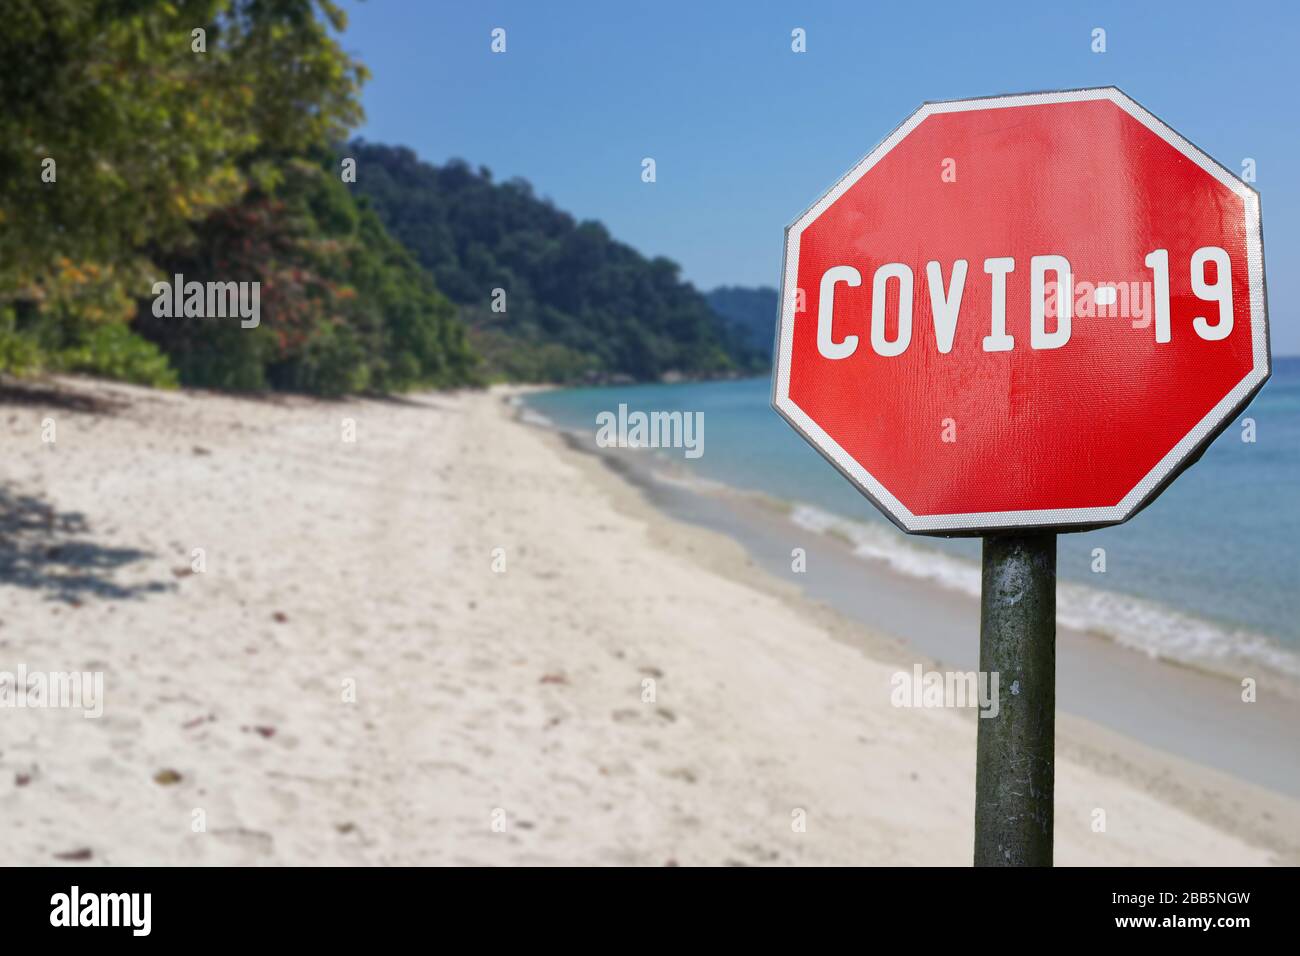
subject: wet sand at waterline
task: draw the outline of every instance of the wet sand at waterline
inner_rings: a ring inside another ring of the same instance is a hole
[[[0,417],[4,512],[0,556],[0,670],[103,671],[103,716],[48,709],[0,709],[0,863],[719,864],[957,864],[971,861],[975,723],[973,711],[892,707],[890,676],[915,664],[917,652],[805,598],[796,586],[766,572],[730,537],[662,516],[640,490],[554,434],[518,422],[502,391],[378,401],[253,400],[61,379],[38,387],[6,387]],[[1296,862],[1297,804],[1069,717],[1058,731],[1056,853],[1059,864],[1258,864]],[[44,419],[55,419],[57,441],[42,443]],[[341,441],[344,419],[355,421],[356,442]],[[1106,811],[1106,833],[1092,831],[1095,809]],[[192,574],[194,548],[203,548],[205,571]]]
[[[1255,669],[1257,699],[1245,703],[1238,678],[1137,652],[1101,636],[1058,624],[1057,641],[1057,709],[1172,754],[1296,799],[1300,797],[1300,747],[1293,729],[1300,724],[1300,705],[1295,684],[1283,676]],[[606,455],[605,459],[636,483],[655,506],[681,519],[722,532],[743,544],[750,557],[765,571],[799,585],[804,596],[832,606],[868,630],[904,637],[912,658],[926,666],[972,671],[978,667],[980,607],[978,597],[900,572],[856,553],[853,545],[832,534],[812,534],[792,523],[782,505],[759,496],[657,480],[652,471]],[[804,547],[808,571],[791,573],[791,549]]]

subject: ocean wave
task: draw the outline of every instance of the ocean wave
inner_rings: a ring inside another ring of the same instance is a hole
[[[524,402],[512,402],[518,409],[518,419],[526,424],[553,429],[557,427],[554,421]]]
[[[1300,657],[1263,634],[1224,626],[1149,600],[1067,581],[1057,581],[1057,626],[1096,635],[1148,656],[1237,678],[1259,666],[1292,680],[1300,679]],[[981,590],[981,570],[975,562],[903,539],[893,529],[843,518],[811,505],[796,503],[789,512],[790,521],[803,529],[836,537],[849,545],[858,557],[882,562],[894,570],[978,598]]]
[[[717,494],[729,494],[736,493],[735,489],[724,483],[699,476],[679,467],[674,467],[674,463],[659,461],[645,473],[655,482],[667,486],[685,489],[696,493]]]

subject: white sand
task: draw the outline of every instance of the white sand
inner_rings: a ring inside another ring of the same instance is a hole
[[[913,660],[882,638],[869,654],[831,635],[847,624],[754,569],[731,541],[662,520],[596,461],[563,448],[556,437],[513,421],[499,393],[334,403],[171,394],[64,379],[59,393],[122,402],[111,410],[77,410],[50,396],[0,407],[1,487],[85,516],[82,530],[60,520],[8,534],[0,553],[23,555],[21,583],[0,585],[0,669],[103,670],[106,702],[100,720],[61,710],[0,710],[0,864],[48,864],[78,850],[93,863],[634,864],[962,864],[971,860],[975,720],[969,712],[892,708],[889,677]],[[1289,827],[1291,805],[1244,798],[1230,806],[1169,800],[1156,781],[1063,732],[1057,783],[1058,864],[1258,864],[1283,861],[1291,849],[1267,838],[1268,822]],[[206,573],[183,576],[194,547],[206,549]],[[41,420],[56,419],[57,443],[41,443]],[[356,444],[340,440],[344,418],[356,419]],[[1091,831],[1093,808],[1106,810],[1107,832]],[[493,548],[504,548],[506,572],[493,573]],[[642,702],[645,679],[655,680],[656,703]],[[806,833],[791,828],[795,811],[806,811]],[[344,681],[355,681],[356,702],[344,702]],[[206,832],[192,832],[196,809],[204,812]],[[147,589],[115,597],[105,587]],[[154,782],[168,768],[180,781]]]

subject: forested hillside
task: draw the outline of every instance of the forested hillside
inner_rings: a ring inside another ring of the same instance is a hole
[[[355,141],[346,152],[358,160],[358,189],[368,197],[387,229],[412,251],[443,293],[456,303],[474,344],[493,373],[513,379],[557,382],[619,378],[654,380],[670,375],[703,376],[747,373],[763,368],[767,358],[715,314],[702,294],[680,278],[678,265],[665,258],[649,259],[613,238],[600,222],[579,221],[537,196],[525,180],[494,181],[490,172],[455,160],[440,167],[420,161],[410,149]]]
[[[724,286],[716,288],[707,293],[707,300],[716,313],[732,324],[748,344],[770,356],[773,346],[777,323],[778,293],[775,288],[767,287],[752,288]]]
[[[669,258],[646,258],[593,221],[580,222],[536,195],[526,181],[495,182],[488,170],[457,162],[431,167],[406,149],[355,142],[341,148],[362,117],[358,94],[368,70],[343,50],[344,13],[332,0],[191,0],[152,4],[8,0],[0,40],[0,169],[0,373],[83,372],[157,385],[182,384],[240,390],[285,389],[329,395],[480,383],[489,377],[555,383],[745,374],[764,368],[769,347],[737,325],[720,318]],[[258,302],[255,322],[213,308],[227,289]],[[159,292],[176,278],[176,295],[160,310]]]

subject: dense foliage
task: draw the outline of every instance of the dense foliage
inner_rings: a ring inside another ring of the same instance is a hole
[[[345,55],[330,31],[344,28],[343,13],[329,0],[6,0],[0,42],[0,92],[7,107],[0,120],[0,371],[45,368],[81,370],[159,384],[182,382],[233,388],[283,387],[331,393],[472,381],[474,363],[451,309],[416,263],[354,199],[327,152],[361,116],[356,97],[365,69]],[[153,284],[176,271],[196,281],[261,281],[263,324],[251,330],[224,319],[154,319],[150,310]]]
[[[647,381],[672,375],[703,376],[748,372],[761,368],[766,358],[712,311],[702,294],[680,278],[678,265],[665,258],[650,259],[612,238],[600,222],[579,222],[536,196],[527,181],[494,182],[490,172],[456,160],[439,167],[422,162],[408,149],[354,141],[346,152],[358,160],[358,183],[391,233],[403,242],[433,276],[438,288],[459,306],[474,343],[494,372],[514,379],[553,381],[623,377]]]
[[[474,360],[450,303],[434,289],[431,279],[383,228],[372,210],[358,206],[336,174],[318,164],[293,162],[275,195],[252,192],[239,204],[216,212],[197,227],[193,242],[155,255],[166,276],[177,274],[190,278],[212,274],[260,284],[261,323],[251,330],[224,318],[177,321],[142,308],[134,326],[170,356],[183,381],[230,389],[280,388],[328,394],[399,390],[421,385],[453,385],[473,379]]]

